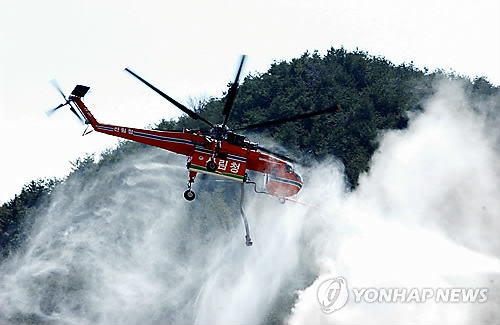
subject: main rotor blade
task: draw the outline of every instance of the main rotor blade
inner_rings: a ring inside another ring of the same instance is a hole
[[[263,127],[267,127],[282,124],[288,122],[294,121],[311,117],[327,113],[338,111],[342,109],[339,104],[322,110],[301,114],[286,118],[278,119],[250,125],[243,127],[234,129],[234,131],[238,131],[250,129]]]
[[[178,108],[185,113],[190,117],[196,120],[200,120],[212,127],[214,127],[214,125],[210,122],[202,117],[198,114],[192,111],[185,106],[178,102],[174,99],[167,95],[157,88],[148,82],[132,71],[128,68],[125,68],[125,70],[152,89],[154,91],[160,95]]]
[[[288,161],[292,163],[298,163],[297,161],[289,157],[275,152],[263,147],[259,146],[258,149],[263,152],[270,154],[286,161]]]
[[[222,114],[225,115],[225,118],[223,124],[224,127],[227,123],[229,116],[230,112],[232,108],[239,84],[239,80],[241,71],[246,57],[245,55],[242,55],[240,65],[236,75],[235,80],[232,84],[228,92],[226,99],[225,105]]]

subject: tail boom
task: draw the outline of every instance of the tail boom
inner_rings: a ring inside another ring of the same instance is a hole
[[[86,123],[91,125],[94,130],[98,132],[161,148],[180,154],[187,155],[192,155],[196,145],[204,145],[206,141],[203,136],[193,133],[180,131],[176,132],[152,130],[140,129],[99,123],[83,102],[82,98],[88,90],[88,87],[77,85],[69,98],[70,102],[74,103],[86,120]]]

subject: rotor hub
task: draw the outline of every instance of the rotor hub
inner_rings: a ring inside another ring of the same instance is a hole
[[[220,124],[216,124],[210,131],[210,133],[211,137],[217,140],[225,140],[229,131],[229,130],[228,126]]]

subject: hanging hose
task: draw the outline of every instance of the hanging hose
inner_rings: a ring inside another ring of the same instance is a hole
[[[243,220],[246,236],[245,234],[246,245],[248,246],[252,246],[253,244],[252,240],[251,240],[249,228],[247,219],[243,208],[244,202],[244,182],[242,182],[241,185],[241,193],[240,208],[241,216]]]

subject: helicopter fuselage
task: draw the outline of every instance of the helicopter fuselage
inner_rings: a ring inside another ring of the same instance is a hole
[[[251,142],[244,136],[232,132],[225,126],[215,125],[210,135],[203,135],[199,132],[186,129],[180,132],[139,129],[108,124],[103,124],[98,122],[83,102],[79,93],[74,91],[69,98],[70,104],[74,103],[76,107],[95,131],[149,145],[161,148],[175,153],[187,156],[187,167],[190,172],[190,180],[194,181],[197,172],[241,182],[247,181],[247,170],[255,171],[264,174],[267,193],[279,197],[289,197],[295,195],[302,189],[303,181],[299,174],[295,172],[291,163],[284,160],[259,151],[257,143]]]

